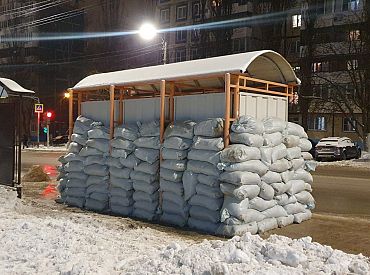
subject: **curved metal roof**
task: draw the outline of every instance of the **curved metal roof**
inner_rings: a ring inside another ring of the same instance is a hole
[[[268,50],[263,50],[210,58],[194,60],[176,63],[139,68],[91,75],[83,79],[72,88],[74,90],[104,87],[111,85],[120,86],[127,86],[136,84],[155,83],[161,80],[174,81],[182,79],[187,79],[214,76],[221,76],[226,73],[246,73],[252,77],[286,84],[291,83],[300,84],[300,80],[296,76],[292,68],[286,59],[276,52]]]
[[[0,89],[1,98],[2,97],[7,97],[9,93],[10,94],[16,95],[27,94],[34,94],[35,92],[31,90],[26,89],[21,86],[16,82],[10,79],[4,78],[0,78],[0,88],[2,87],[6,90]]]

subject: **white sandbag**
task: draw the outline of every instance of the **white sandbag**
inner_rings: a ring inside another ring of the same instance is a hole
[[[258,185],[262,182],[258,174],[250,172],[244,171],[235,171],[233,172],[223,172],[220,176],[220,180],[223,182],[230,183],[238,186],[243,185]]]
[[[144,181],[148,183],[152,183],[157,181],[158,179],[158,174],[152,175],[145,173],[137,171],[131,171],[130,176],[131,179],[133,180]]]
[[[193,139],[193,141],[192,148],[200,150],[207,150],[216,151],[220,151],[224,149],[224,143],[223,138],[209,138],[197,136],[196,135]]]
[[[161,222],[165,224],[175,225],[176,226],[183,227],[186,225],[187,221],[187,219],[185,219],[182,217],[178,215],[164,212],[161,216],[160,219]]]
[[[107,153],[109,152],[109,141],[105,139],[90,139],[86,141],[86,146],[90,147],[95,148],[102,152]]]
[[[300,142],[300,138],[298,136],[292,135],[284,135],[283,138],[283,143],[287,148],[291,148],[299,146]]]
[[[283,206],[287,213],[290,214],[295,214],[300,213],[305,211],[306,209],[305,205],[302,204],[298,202],[292,204],[288,204],[284,206]]]
[[[83,162],[79,161],[72,161],[65,164],[64,169],[67,172],[82,172],[83,170]]]
[[[179,205],[175,204],[170,201],[166,200],[163,200],[162,203],[162,210],[164,213],[168,213],[180,216],[184,218],[185,219],[187,219],[189,215],[189,210],[190,206],[188,205],[185,206],[187,207],[181,208],[180,209]]]
[[[277,201],[278,205],[284,206],[288,204],[292,204],[293,202],[293,204],[297,202],[297,200],[294,195],[292,196],[287,195],[289,194],[284,194],[276,196],[273,198]]]
[[[198,182],[202,184],[209,185],[207,186],[215,187],[220,185],[219,178],[219,177],[214,176],[210,176],[202,174],[198,174],[197,177]]]
[[[233,196],[238,199],[241,200],[248,198],[251,200],[258,196],[258,195],[260,191],[260,187],[257,185],[244,185],[237,187],[235,185],[226,183],[222,183],[221,182],[220,187],[222,193],[229,196]]]
[[[141,191],[134,190],[136,191],[133,194],[133,200],[134,198],[135,202],[137,201],[144,201],[152,203],[153,202],[157,202],[159,198],[159,193],[157,192],[151,194]],[[135,180],[134,183],[135,185]]]
[[[94,156],[103,156],[104,154],[103,152],[95,148],[84,146],[86,147],[83,147],[79,153],[79,155],[83,157]]]
[[[131,152],[135,150],[135,145],[132,141],[124,139],[118,138],[114,138],[114,139],[110,141],[110,143],[113,148],[122,149],[126,150]]]
[[[279,132],[283,132],[287,125],[287,122],[277,117],[269,117],[262,119],[262,121],[264,128],[264,132],[268,134],[270,133]]]
[[[158,136],[154,136],[156,137],[140,137],[134,141],[134,143],[137,147],[155,149],[160,149],[160,140]]]
[[[199,173],[212,176],[219,176],[221,172],[221,171],[217,169],[217,167],[207,162],[191,160],[189,160],[187,164],[187,169],[195,173]]]
[[[83,197],[77,197],[71,196],[67,196],[65,202],[66,204],[70,206],[74,206],[79,208],[83,208],[85,203],[85,198]]]
[[[67,163],[68,161],[64,158],[66,157],[62,155],[62,157],[61,155],[58,159],[58,163],[59,162],[63,165]]]
[[[274,189],[275,193],[276,196],[281,195],[287,192],[291,187],[291,181],[286,182],[288,183],[283,182],[277,183],[272,183],[271,186]]]
[[[277,145],[281,144],[283,140],[283,136],[281,132],[276,132],[268,134],[263,134],[263,138],[264,142],[263,141],[263,146],[272,147],[279,146]]]
[[[278,225],[279,228],[284,227],[293,223],[294,221],[294,215],[289,215],[285,217],[278,217],[276,218]]]
[[[190,160],[194,160],[206,162],[211,163],[211,164],[216,166],[220,161],[220,154],[222,153],[215,151],[201,150],[191,149],[188,153],[188,157],[186,157]]]
[[[176,208],[184,209],[187,205],[187,204],[183,197],[171,192],[164,192],[163,191],[162,196],[163,201],[167,201],[172,203],[176,205]]]
[[[267,218],[273,218],[284,217],[288,216],[287,212],[286,211],[283,207],[279,205],[276,205],[271,208],[267,209],[262,212],[266,217]]]
[[[117,187],[122,188],[128,191],[133,189],[133,183],[131,179],[118,178],[113,176],[114,175],[110,175],[110,183],[112,187]]]
[[[247,115],[243,115],[245,116],[241,116],[234,121],[231,126],[231,130],[236,133],[243,133],[258,134],[262,134],[264,131],[263,123],[255,118]]]
[[[109,186],[107,181],[106,183],[91,185],[88,186],[86,190],[86,196],[88,196],[92,194],[93,193],[103,193],[107,195],[109,194]]]
[[[157,210],[158,205],[158,201],[157,200],[150,202],[146,200],[139,200],[134,202],[134,208],[136,209],[140,209],[148,212],[155,213]]]
[[[303,152],[307,152],[311,150],[312,146],[311,142],[306,138],[301,138],[300,141],[299,145],[298,145],[301,149]]]
[[[154,149],[142,148],[138,148],[136,149],[135,149],[134,153],[137,158],[143,161],[144,161],[148,162],[152,164],[158,160],[159,160],[159,150]]]
[[[186,170],[186,160],[163,160],[161,163],[161,168],[163,168],[176,171],[182,172]]]
[[[249,201],[249,207],[250,209],[254,209],[262,212],[277,205],[277,202],[274,200],[265,200],[259,197],[256,197]]]
[[[81,180],[77,179],[67,179],[66,182],[66,188],[85,188],[86,186],[85,182]]]
[[[170,137],[166,139],[165,138],[163,145],[164,148],[172,149],[177,150],[185,150],[189,149],[192,143],[192,140],[179,137]]]
[[[278,226],[276,218],[268,218],[259,222],[257,222],[258,229],[258,233],[263,233],[270,230],[278,228]]]
[[[299,192],[294,195],[299,203],[306,205],[311,205],[315,203],[315,201],[313,197],[309,192],[304,190],[304,191]]]
[[[264,140],[264,139],[261,135],[246,133],[239,133],[231,132],[230,135],[230,139],[231,143],[236,144],[242,144],[253,147],[259,147],[263,146]]]
[[[302,180],[308,183],[312,184],[313,182],[313,178],[311,174],[305,170],[303,169],[299,169],[295,171],[292,179],[301,180]]]
[[[91,125],[94,121],[93,120],[88,118],[81,115],[79,116],[78,116],[76,120],[74,125],[81,129],[84,132],[88,131],[91,127]]]
[[[287,183],[291,184],[291,188],[285,193],[288,193],[289,195],[293,195],[302,191],[305,190],[306,185],[304,181],[302,180],[291,180]]]
[[[195,205],[199,206],[204,207],[210,210],[218,210],[221,208],[223,201],[223,199],[221,198],[216,198],[218,199],[211,198],[204,196],[196,194],[190,199],[189,204],[193,206]]]
[[[109,198],[108,194],[106,193],[99,193],[95,192],[97,193],[91,193],[89,196],[90,199],[93,199],[100,202],[104,202],[104,203],[108,204]]]
[[[183,184],[184,192],[184,198],[187,202],[196,192],[196,186],[198,183],[198,175],[189,170],[186,170],[183,174],[182,180]]]
[[[112,196],[110,199],[110,204],[113,205],[125,207],[130,207],[132,208],[133,203],[134,205],[134,199],[133,201],[132,196],[127,197],[117,196]]]
[[[114,131],[114,137],[117,138],[117,137],[126,139],[132,141],[136,140],[139,136],[139,131],[137,125],[133,124],[129,124],[131,125],[121,125],[116,127]]]
[[[305,161],[303,160],[304,161],[304,169],[309,172],[314,171],[315,171],[317,166],[318,166],[318,163],[316,161],[312,160]],[[299,168],[303,168],[303,167],[299,167]],[[294,169],[297,170],[299,169]]]
[[[88,131],[88,138],[91,139],[101,139],[110,140],[110,138],[109,129],[108,129],[104,127],[96,127]]]
[[[287,152],[286,157],[288,160],[298,159],[302,156],[301,155],[302,152],[300,147],[293,147],[291,148],[287,148]]]
[[[240,200],[234,197],[230,196],[225,196],[221,211],[223,217],[228,217],[232,216],[237,218],[241,220],[243,216],[243,215],[249,208],[249,199]]]
[[[86,185],[89,186],[87,185],[101,184],[106,183],[109,179],[109,177],[107,176],[89,176],[86,181]]]
[[[311,219],[312,215],[311,211],[309,210],[305,210],[304,212],[300,213],[294,214],[294,223],[298,223],[298,224],[304,221]]]
[[[158,174],[159,170],[159,161],[157,161],[152,164],[151,164],[147,162],[142,162],[140,163],[136,166],[134,168],[135,171],[143,172],[151,175],[155,175]]]
[[[123,217],[131,216],[133,209],[133,207],[131,206],[127,207],[115,204],[111,204],[110,206],[112,213],[117,214],[115,215],[125,216]]]
[[[133,183],[133,188],[135,189],[135,193],[137,191],[141,191],[146,193],[148,194],[152,194],[157,191],[158,191],[159,187],[159,183],[157,182],[150,183],[150,184],[146,182],[137,180],[134,180]]]
[[[276,146],[274,146],[272,151],[271,158],[272,163],[276,162],[276,161],[285,157],[286,157],[287,153],[287,149],[285,145],[284,144],[280,144]]]
[[[198,184],[197,186],[196,184],[196,192],[197,194],[206,196],[212,198],[221,198],[223,197],[223,193],[221,191],[219,187],[211,187],[207,185],[202,184]]]
[[[126,198],[132,198],[132,196],[134,192],[133,190],[128,191],[124,189],[116,187],[115,188],[114,186],[110,188],[110,192],[109,192],[111,197]]]
[[[245,222],[234,217],[230,216],[230,217],[225,219],[223,222],[225,225],[240,225],[245,224]],[[255,211],[254,209],[253,211]]]
[[[286,127],[285,132],[290,135],[300,136],[298,137],[302,138],[306,138],[308,137],[307,134],[302,126],[295,123],[289,122],[288,122]]]
[[[302,157],[300,157],[298,158],[292,159],[291,161],[293,170],[296,170],[307,167],[308,166],[304,166],[307,165],[307,161],[306,163]],[[311,171],[315,171],[313,170],[308,170]],[[316,166],[315,167],[316,169]]]
[[[281,173],[285,171],[290,169],[292,165],[287,159],[280,159],[269,165],[269,169],[274,172]]]
[[[123,166],[127,168],[134,169],[141,161],[141,160],[137,158],[134,154],[130,154],[126,157],[128,158],[120,158],[120,161]]]
[[[243,213],[242,217],[242,221],[243,221],[246,223],[254,222],[258,222],[266,218],[265,217],[260,211],[259,211],[252,209],[248,209]],[[222,220],[222,214],[224,213],[221,213],[221,222]]]
[[[288,171],[285,171],[281,173],[280,172],[281,178],[282,179],[284,183],[286,183],[293,179],[294,173],[294,171],[290,170],[286,170]]]
[[[199,230],[205,232],[214,234],[217,230],[220,224],[218,223],[213,223],[205,221],[199,220],[195,218],[190,217],[188,220],[188,226],[193,229]]]
[[[217,235],[230,237],[237,236],[241,236],[248,232],[252,234],[256,234],[258,230],[258,227],[256,222],[252,222],[250,223],[238,225],[231,225],[221,224],[217,230],[216,233]]]
[[[308,152],[302,152],[302,156],[304,160],[308,161],[309,160],[313,160],[313,156]]]
[[[151,121],[142,123],[138,122],[139,131],[141,136],[150,136],[148,137],[159,136],[160,134],[160,124],[158,120],[154,120],[156,121]]]
[[[201,220],[213,223],[219,223],[220,221],[220,211],[214,211],[207,209],[203,207],[197,206],[191,206],[189,212],[190,216],[199,220]]]
[[[182,182],[183,172],[176,171],[163,168],[161,168],[160,171],[160,177],[163,179],[174,182]]]
[[[173,182],[162,179],[160,179],[160,190],[164,192],[171,192],[180,196],[183,196],[184,194],[184,188],[182,183],[180,182]]]
[[[98,165],[100,164],[94,164],[86,166],[85,166],[83,170],[84,170],[84,173],[88,175],[99,176],[107,176],[109,172],[108,166]]]
[[[63,164],[67,164],[67,162],[76,161],[83,161],[81,162],[85,161],[85,158],[80,156],[79,154],[73,153],[68,153],[68,154],[64,156],[65,163]]]
[[[192,121],[185,121],[181,122],[177,122],[169,124],[167,127],[164,134],[164,138],[166,139],[170,137],[180,137],[188,139],[192,139],[194,135],[194,127],[196,123]]]
[[[93,164],[107,165],[106,164],[106,158],[101,155],[90,155],[92,156],[87,156],[84,160],[84,165],[87,166]]]
[[[179,150],[166,148],[162,148],[161,154],[162,154],[163,159],[179,160],[183,160],[187,158],[188,151],[183,150]]]
[[[307,183],[305,183],[305,190],[309,192],[312,192],[312,188],[311,184]]]
[[[123,166],[120,161],[119,158],[108,157],[106,160],[106,163],[104,163],[110,167],[115,167],[121,169]]]
[[[256,173],[262,176],[266,174],[268,170],[268,167],[263,163],[259,160],[248,160],[248,161],[237,163],[219,163],[217,166],[219,170],[230,171],[246,171]]]
[[[258,186],[260,186],[260,190],[259,197],[264,198],[262,199],[268,200],[268,201],[273,199],[275,192],[273,188],[269,185],[263,182]]]
[[[88,175],[84,173],[80,172],[70,172],[66,174],[66,177],[69,178],[73,178],[80,179],[86,181],[88,177]]]
[[[249,147],[245,145],[241,144],[233,144],[235,145],[231,145],[222,151],[220,157],[221,162],[231,163],[242,162],[250,160],[257,160],[261,158],[261,153],[259,149],[255,147]]]
[[[147,211],[142,209],[134,208],[133,213],[132,211],[132,216],[133,216],[140,219],[151,221],[155,220],[157,218],[157,214],[153,212]]]
[[[72,187],[70,188],[66,188],[65,193],[66,196],[69,197],[85,197],[86,193],[86,188],[78,187]]]
[[[269,171],[261,177],[261,180],[266,183],[269,184],[271,184],[277,182],[281,182],[282,180],[280,173],[275,172],[271,171]]]
[[[78,154],[81,151],[82,147],[81,145],[75,142],[71,142],[68,147],[68,150],[66,150],[70,153],[74,153]]]
[[[132,170],[127,168],[122,168],[110,167],[109,169],[110,175],[117,178],[121,178],[128,179],[130,178],[130,174]]]
[[[223,133],[223,119],[219,118],[213,118],[197,123],[194,127],[194,135],[198,136],[211,137],[221,137]]]

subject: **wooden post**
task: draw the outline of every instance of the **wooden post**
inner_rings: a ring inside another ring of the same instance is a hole
[[[170,98],[169,102],[170,106],[170,122],[174,122],[174,99],[175,89],[175,85],[176,84],[172,83],[170,85]]]
[[[68,89],[69,97],[69,141],[71,141],[71,137],[73,130],[73,91],[72,89]]]
[[[82,115],[81,114],[81,110],[82,96],[82,91],[78,92],[78,116]]]
[[[165,120],[165,100],[166,86],[166,82],[165,80],[161,80],[160,87],[160,142],[163,143],[164,136]]]
[[[229,143],[229,139],[230,117],[230,104],[231,106],[230,97],[230,73],[226,73],[225,76],[225,113],[224,132],[224,142],[225,148],[228,147]]]
[[[118,122],[120,125],[123,124],[123,94],[122,90],[120,90],[119,95],[119,117]]]
[[[239,117],[240,110],[240,106],[239,87],[240,86],[239,83],[240,79],[238,75],[237,78],[237,83],[234,89],[234,96],[233,113],[233,118],[235,119]]]
[[[114,98],[115,87],[114,85],[110,85],[109,91],[110,95],[110,136],[111,140],[113,138],[114,130],[114,102],[115,96]]]

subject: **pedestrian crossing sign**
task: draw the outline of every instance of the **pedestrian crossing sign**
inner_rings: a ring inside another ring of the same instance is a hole
[[[36,104],[35,105],[35,113],[43,113],[43,104],[38,103]]]

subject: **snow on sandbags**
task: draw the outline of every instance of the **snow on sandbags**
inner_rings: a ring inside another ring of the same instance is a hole
[[[189,149],[192,144],[192,140],[194,136],[194,129],[195,123],[191,121],[171,123],[166,129],[164,135],[165,138],[162,149],[162,158],[160,174],[160,190],[162,194],[162,214],[160,218],[161,222],[182,227],[187,224],[189,213],[189,206],[184,192],[183,175],[187,167],[187,160]]]
[[[150,121],[152,122],[138,123],[139,134],[138,138],[134,141],[136,148],[134,152],[135,157],[140,160],[139,164],[133,167],[133,171],[129,174],[133,184],[134,193],[132,198],[134,202],[132,215],[135,217],[151,221],[157,219],[157,209],[159,205],[159,164],[160,148],[159,125],[159,121]]]

